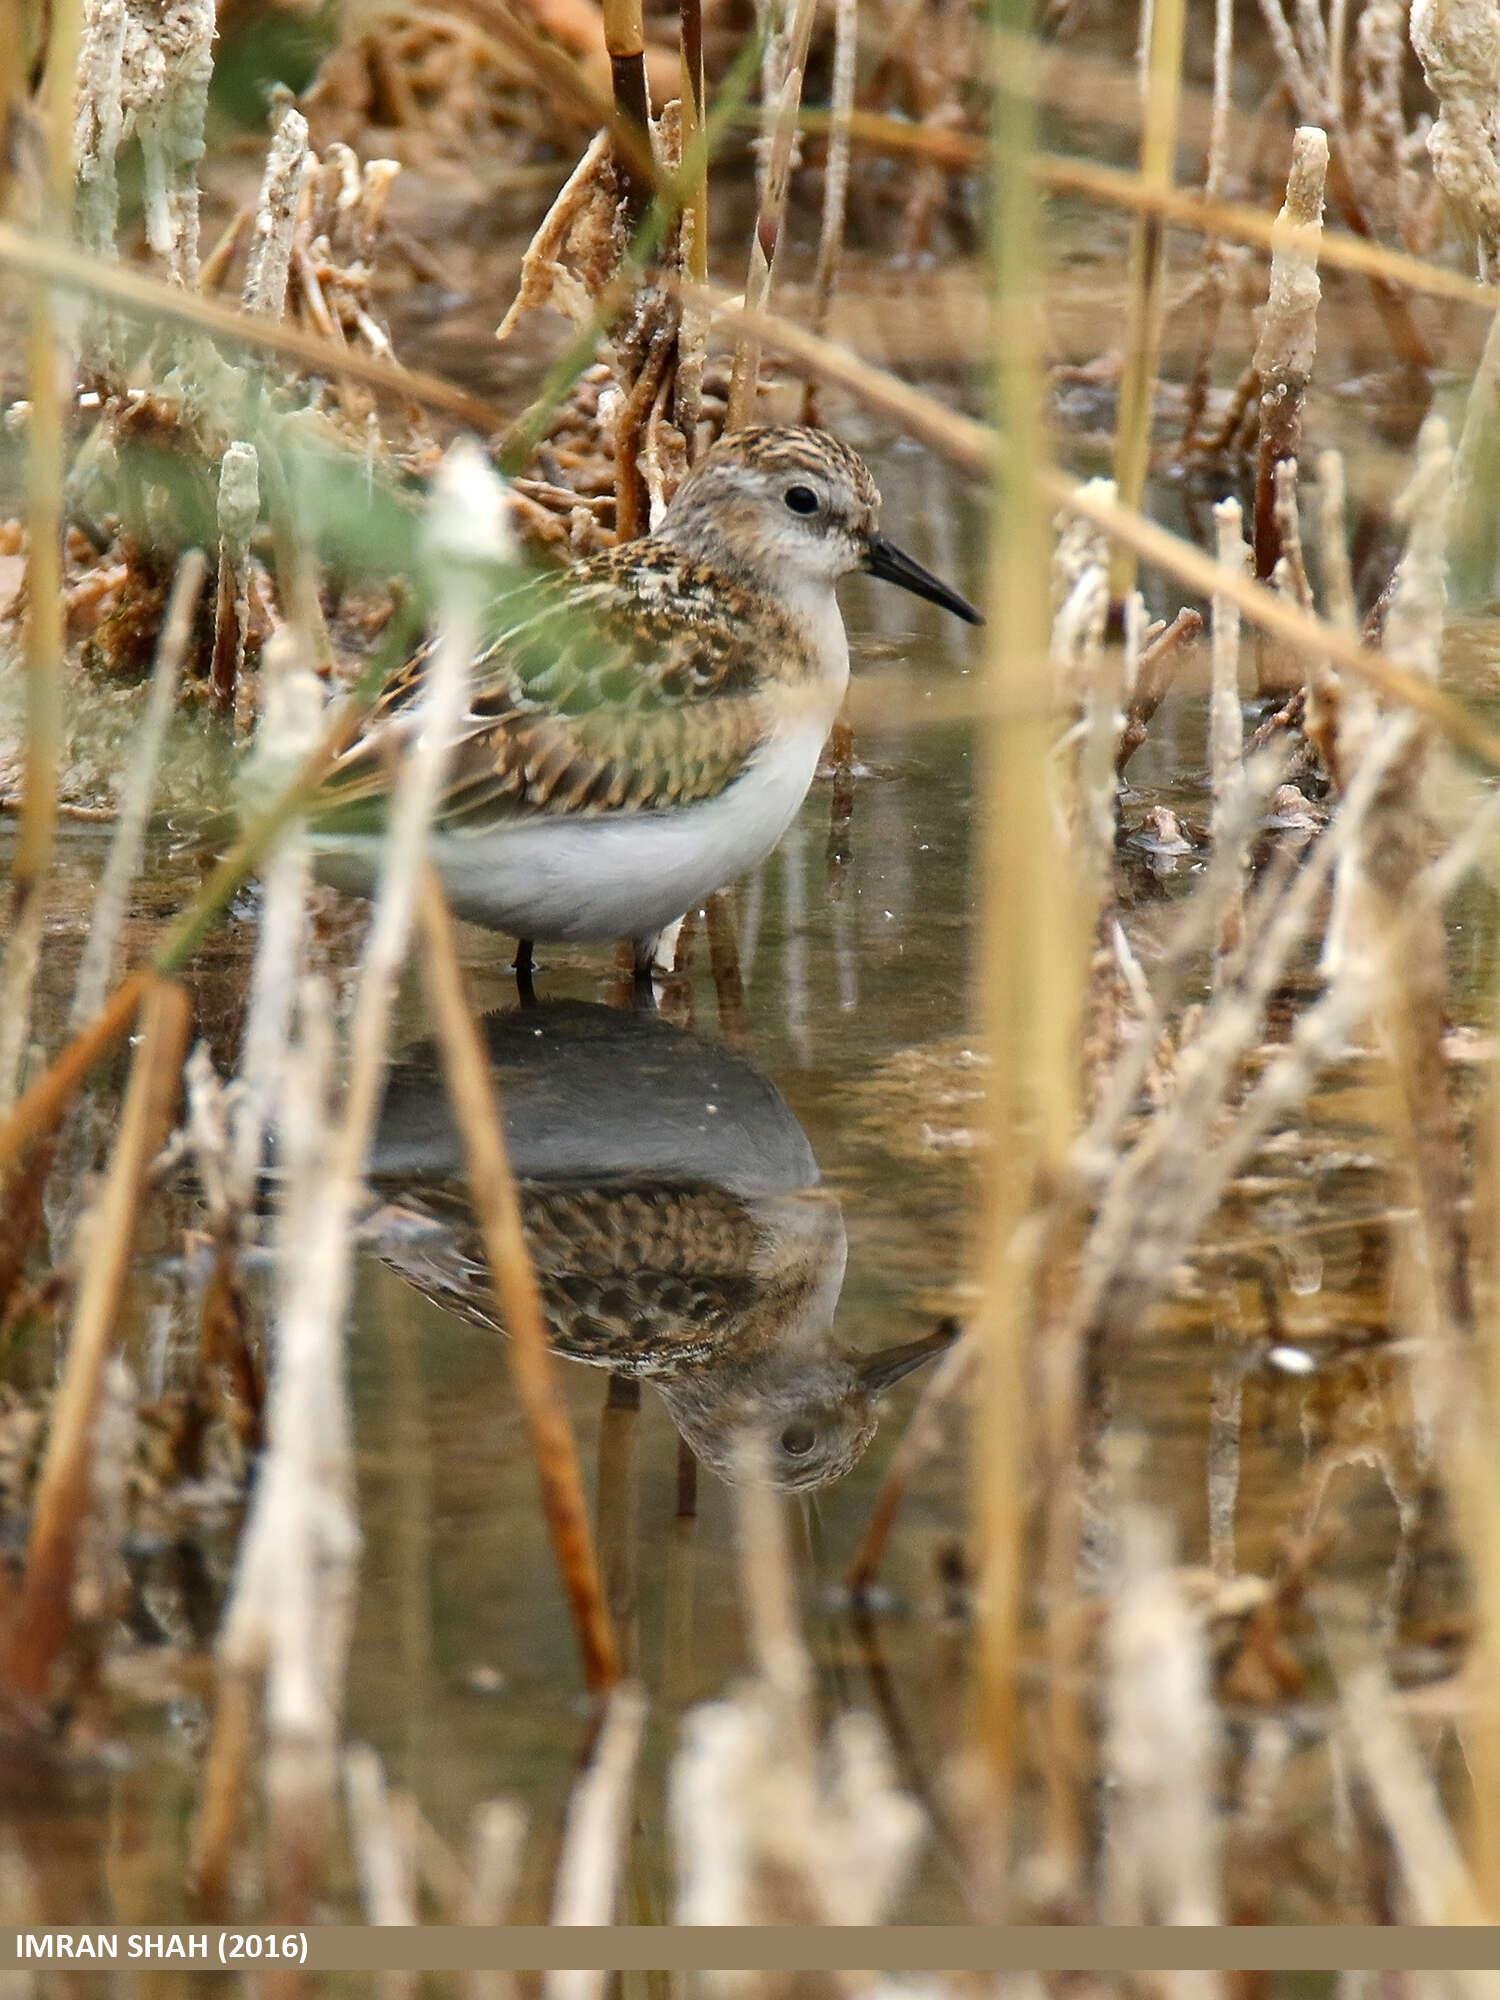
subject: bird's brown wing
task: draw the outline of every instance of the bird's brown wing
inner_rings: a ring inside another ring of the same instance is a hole
[[[468,715],[453,758],[437,824],[454,831],[499,821],[649,810],[713,797],[735,778],[763,739],[768,723],[756,665],[757,644],[776,643],[760,622],[731,618],[734,586],[707,568],[649,541],[610,551],[575,570],[534,580],[495,605],[491,642],[477,661]],[[395,751],[411,727],[431,648],[417,654],[387,686],[358,741],[337,761],[313,815],[320,830],[370,831],[381,823]]]

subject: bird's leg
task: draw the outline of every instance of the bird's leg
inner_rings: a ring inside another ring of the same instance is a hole
[[[656,1012],[656,999],[653,973],[659,933],[646,938],[632,940],[633,972],[633,987],[632,1004],[637,1011]]]
[[[536,1004],[533,982],[533,940],[518,938],[516,954],[513,963],[519,998],[522,1005],[527,1006]]]

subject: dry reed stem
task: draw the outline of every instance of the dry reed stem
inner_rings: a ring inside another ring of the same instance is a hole
[[[174,710],[181,672],[206,571],[206,561],[201,551],[191,550],[180,562],[158,637],[150,691],[118,803],[115,831],[99,885],[76,979],[68,1019],[69,1032],[78,1033],[103,1007],[116,962],[119,938],[131,885],[140,867],[153,788],[165,738]]]
[[[570,1603],[588,1686],[606,1693],[620,1678],[619,1653],[588,1521],[575,1442],[547,1343],[546,1322],[525,1235],[490,1070],[465,992],[451,917],[439,878],[429,865],[424,874],[417,911],[425,946],[422,969],[444,1063],[452,1107],[464,1141],[470,1183],[496,1297],[510,1335],[507,1349],[530,1438],[555,1558]]]
[[[0,1194],[4,1191],[32,1149],[52,1135],[93,1066],[128,1029],[154,974],[149,968],[137,968],[115,990],[91,1024],[75,1036],[45,1072],[15,1103],[0,1130]]]
[[[427,538],[438,609],[438,637],[416,711],[413,738],[396,776],[385,853],[353,1011],[342,1116],[330,1132],[324,1107],[330,1052],[325,990],[313,981],[304,988],[301,1041],[285,1069],[282,1113],[289,1177],[282,1212],[277,1358],[269,1405],[268,1445],[240,1550],[233,1593],[220,1633],[220,1665],[231,1675],[267,1666],[267,1787],[276,1871],[270,1906],[282,1920],[299,1920],[322,1878],[330,1826],[343,1669],[352,1613],[353,1562],[357,1546],[342,1349],[356,1203],[380,1095],[395,982],[407,946],[423,851],[463,705],[493,564],[509,552],[503,493],[471,444],[451,448],[435,481]]]
[[[632,1790],[647,1710],[645,1694],[638,1685],[628,1683],[617,1686],[609,1695],[589,1764],[570,1794],[549,1922],[554,1926],[607,1926],[616,1921],[619,1883],[630,1826]],[[602,2000],[607,1974],[601,1969],[548,1972],[542,1983],[543,2000]]]
[[[705,112],[702,0],[680,0],[679,27],[681,82],[681,143],[683,159],[695,163],[682,175],[685,182],[678,236],[680,268],[697,283],[704,283],[708,277],[709,225],[708,151],[701,143]],[[672,388],[674,422],[685,440],[689,467],[697,457],[707,325],[701,312],[685,307],[679,316],[676,363]]]
[[[1169,1532],[1160,1517],[1131,1502],[1121,1512],[1121,1570],[1106,1629],[1106,1737],[1103,1756],[1110,1782],[1105,1859],[1104,1917],[1111,1925],[1219,1923],[1219,1836],[1213,1813],[1219,1727],[1209,1688],[1202,1621],[1192,1616],[1171,1573]],[[1176,1993],[1213,1992],[1205,1973],[1191,1983],[1180,1974]]]
[[[1416,0],[1410,15],[1410,39],[1440,110],[1427,135],[1427,148],[1439,187],[1460,218],[1475,247],[1480,278],[1491,282],[1500,272],[1500,161],[1497,157],[1496,101],[1500,96],[1500,15],[1483,0]]]
[[[1150,210],[1169,224],[1270,249],[1278,226],[1276,219],[1244,204],[1217,200],[1192,191],[1152,189],[1142,186],[1137,175],[1091,161],[1043,154],[1036,157],[1033,169],[1041,184],[1052,191],[1081,195],[1115,207]],[[1319,264],[1359,274],[1386,287],[1396,287],[1493,311],[1497,302],[1495,288],[1437,264],[1375,242],[1365,236],[1324,230],[1319,237]],[[857,115],[855,137],[865,136],[865,128]]]
[[[1340,106],[1331,98],[1326,44],[1320,16],[1314,8],[1299,9],[1298,21],[1306,33],[1309,61],[1305,64],[1287,24],[1281,0],[1261,0],[1262,11],[1300,121],[1327,129],[1334,140],[1328,163],[1329,193],[1351,233],[1368,238],[1372,232],[1352,177],[1340,123]],[[1430,399],[1430,386],[1426,380],[1435,363],[1430,344],[1413,318],[1406,298],[1383,278],[1371,277],[1371,294],[1397,363],[1420,385],[1422,410]]]
[[[226,1668],[217,1675],[213,1725],[204,1759],[198,1812],[192,1828],[188,1878],[195,1900],[210,1912],[220,1909],[228,1892],[230,1867],[241,1826],[246,1777],[253,1759],[260,1678],[258,1671]]]
[[[122,1110],[119,1131],[75,1307],[46,1456],[35,1492],[25,1572],[4,1644],[4,1682],[25,1699],[44,1700],[50,1673],[71,1621],[70,1594],[79,1539],[87,1523],[90,1455],[103,1371],[112,1348],[142,1193],[150,1164],[170,1128],[191,1013],[185,991],[168,981],[151,979],[141,1002],[141,1033]]]
[[[1043,499],[1094,521],[1113,536],[1132,545],[1140,556],[1203,596],[1226,595],[1254,623],[1310,659],[1325,659],[1430,719],[1456,745],[1500,770],[1500,734],[1416,673],[1251,580],[1226,574],[1212,557],[1155,523],[1073,480],[1054,466],[1043,465],[1038,473]],[[965,417],[882,370],[772,314],[750,314],[725,295],[707,288],[685,287],[685,295],[705,304],[728,327],[752,326],[760,342],[845,389],[975,476],[984,477],[993,469],[997,447],[991,428]]]
[[[1132,225],[1124,346],[1124,370],[1120,386],[1114,456],[1115,482],[1122,504],[1135,511],[1142,504],[1148,468],[1165,284],[1165,230],[1159,217],[1149,209],[1140,210]],[[1144,115],[1140,154],[1141,182],[1149,189],[1168,189],[1174,176],[1186,0],[1151,0],[1146,58]],[[1126,596],[1134,586],[1135,552],[1117,544],[1113,555],[1111,581],[1115,595]]]
[[[1117,776],[1123,774],[1126,765],[1147,737],[1150,721],[1173,684],[1186,653],[1203,631],[1203,617],[1197,610],[1184,609],[1134,657],[1127,654],[1126,667],[1128,706],[1120,734],[1115,766]]]
[[[1077,1331],[1112,1339],[1135,1327],[1216,1203],[1222,1186],[1285,1103],[1300,1093],[1316,1063],[1349,1032],[1368,993],[1354,966],[1300,1022],[1286,1050],[1269,1066],[1226,1135],[1211,1147],[1207,1135],[1249,1049],[1259,1038],[1265,1005],[1293,949],[1308,932],[1334,863],[1350,849],[1377,785],[1410,736],[1410,718],[1397,717],[1367,752],[1335,818],[1242,956],[1238,980],[1204,1016],[1195,1038],[1179,1054],[1171,1102],[1146,1128],[1137,1144],[1112,1167],[1085,1249],[1078,1291],[1070,1311]],[[1100,1121],[1119,1117],[1123,1093],[1110,1092],[1079,1147],[1084,1169],[1101,1154]],[[1121,1054],[1122,1075],[1136,1074],[1143,1052],[1135,1041]],[[1149,1015],[1140,1025],[1138,1036],[1151,1032]]]
[[[776,1710],[783,1739],[791,1756],[811,1758],[814,1739],[812,1663],[801,1627],[786,1524],[786,1501],[770,1483],[762,1441],[749,1431],[738,1440],[734,1500],[740,1588],[751,1650],[759,1673]]]
[[[1209,722],[1213,836],[1216,847],[1228,847],[1231,825],[1241,819],[1238,794],[1244,781],[1243,716],[1239,692],[1240,620],[1238,608],[1223,596],[1215,596],[1212,607],[1212,670]],[[1228,499],[1214,507],[1218,560],[1225,568],[1243,574],[1247,568],[1247,553],[1242,534],[1242,512],[1238,500]],[[1244,936],[1243,867],[1235,867],[1236,886],[1221,926],[1215,958],[1215,979],[1219,981]]]
[[[280,118],[268,152],[247,252],[241,302],[243,312],[279,322],[284,310],[300,196],[309,161],[307,120],[294,108],[288,107]]]
[[[239,440],[229,445],[220,464],[217,504],[217,522],[219,530],[218,571],[209,679],[214,702],[222,714],[234,715],[249,623],[250,544],[259,515],[258,455],[253,444]]]
[[[996,416],[1008,448],[991,461],[996,479],[986,667],[989,713],[982,737],[985,813],[980,849],[983,887],[974,974],[988,1066],[984,1122],[989,1137],[987,1183],[971,1243],[981,1300],[973,1325],[979,1368],[973,1410],[975,1561],[979,1613],[972,1672],[972,1732],[982,1786],[975,1832],[979,1910],[988,1921],[1002,1918],[1016,1749],[1015,1684],[1022,1592],[1029,1349],[1035,1328],[1038,1239],[1021,1224],[1059,1182],[1077,1114],[1076,1038],[1085,946],[1059,846],[1046,777],[1053,735],[1040,332],[1042,261],[1033,188],[1025,169],[1035,141],[1030,61],[999,74],[994,111],[996,210],[992,241],[996,324]],[[1023,24],[1029,11],[1018,2],[1001,10],[996,25]],[[970,426],[988,444],[998,434]]]
[[[232,306],[154,278],[146,272],[85,256],[65,245],[25,233],[0,222],[0,268],[11,269],[48,285],[108,300],[140,318],[189,326],[251,348],[302,363],[309,372],[344,377],[404,403],[414,401],[445,411],[488,435],[510,422],[509,412],[437,376],[331,342],[292,324],[253,318]]]
[[[865,1597],[873,1586],[896,1518],[915,1473],[941,1446],[951,1404],[970,1381],[976,1355],[969,1339],[959,1339],[931,1371],[903,1435],[895,1449],[873,1503],[863,1533],[845,1575],[846,1588],[857,1600]]]
[[[645,32],[642,0],[602,0],[604,38],[609,59],[615,114],[611,127],[632,129],[648,142],[651,112],[645,58]],[[640,221],[650,198],[652,182],[640,186],[632,173],[627,146],[616,148],[616,164],[624,186],[624,200],[633,226]]]
[[[1493,1440],[1500,1425],[1500,1058],[1491,1061],[1486,1103],[1475,1146],[1473,1239],[1476,1246],[1477,1304],[1472,1358],[1449,1356],[1460,1363],[1449,1386],[1449,1423],[1454,1440],[1452,1488],[1470,1565],[1476,1627],[1467,1664],[1473,1688],[1465,1745],[1473,1784],[1471,1807],[1472,1865],[1478,1894],[1490,1922],[1500,1913],[1500,1501],[1493,1476]]]
[[[817,335],[825,334],[843,254],[847,208],[858,41],[858,0],[834,0],[834,52],[824,189],[817,260],[814,273],[810,326]],[[812,424],[818,421],[814,379],[809,377],[804,388],[802,422]]]
[[[1339,1683],[1342,1739],[1347,1753],[1364,1775],[1398,1860],[1410,1904],[1408,1921],[1432,1925],[1479,1925],[1486,1920],[1426,1764],[1396,1703],[1385,1673],[1374,1660],[1358,1660],[1351,1645],[1325,1624],[1324,1635]],[[1490,1981],[1482,1975],[1469,1974],[1462,1985],[1477,2000],[1490,1992]]]
[[[1320,295],[1317,259],[1328,155],[1328,137],[1319,127],[1302,126],[1295,134],[1285,199],[1277,219],[1278,234],[1273,240],[1268,298],[1252,363],[1259,383],[1259,428],[1253,541],[1257,576],[1264,581],[1272,575],[1282,551],[1275,509],[1275,467],[1299,455],[1303,404],[1316,353],[1316,318]],[[1266,675],[1271,664],[1263,647],[1258,680],[1261,694],[1283,691],[1285,679]]]
[[[1446,939],[1441,909],[1416,896],[1431,836],[1423,798],[1427,746],[1419,739],[1387,774],[1366,816],[1360,844],[1340,883],[1344,908],[1331,936],[1330,959],[1340,950],[1363,952],[1372,960],[1371,985],[1379,996],[1376,1016],[1400,1105],[1399,1122],[1416,1189],[1426,1278],[1431,1283],[1439,1327],[1450,1336],[1472,1327],[1466,1232],[1462,1217],[1466,1180],[1442,1047],[1447,1015]],[[1420,436],[1417,466],[1402,505],[1410,521],[1407,546],[1395,575],[1386,622],[1386,639],[1435,677],[1440,665],[1445,608],[1445,563],[1452,460],[1442,420],[1430,417]],[[1346,765],[1359,750],[1346,741],[1340,751]],[[1404,945],[1396,952],[1390,943],[1399,932]]]
[[[381,1758],[368,1744],[351,1744],[342,1761],[347,1811],[367,1924],[379,1926],[413,1926],[419,1921],[414,1858],[387,1786]]]
[[[774,101],[768,96],[762,107],[764,118],[759,199],[753,230],[744,298],[751,311],[767,310],[783,234],[798,137],[798,117],[808,50],[817,9],[815,0],[791,0],[789,26],[784,36],[767,40],[765,78],[775,86]],[[752,335],[742,338],[735,351],[725,422],[726,430],[740,429],[754,421],[760,366],[760,347]],[[776,75],[782,60],[786,67]]]
[[[24,631],[25,727],[21,821],[11,871],[7,945],[0,967],[0,1112],[9,1111],[15,1100],[31,1017],[31,1001],[41,942],[44,884],[55,841],[58,778],[63,728],[61,681],[65,643],[62,583],[64,440],[62,373],[71,366],[60,340],[54,299],[41,283],[27,287],[26,368],[30,407],[26,440],[27,505],[26,598]],[[72,197],[71,105],[79,35],[79,0],[59,0],[50,17],[47,66],[42,91],[43,168],[41,198],[43,225],[65,236]]]
[[[1205,294],[1198,363],[1189,386],[1182,447],[1187,450],[1197,440],[1210,389],[1214,359],[1228,284],[1228,270],[1224,242],[1215,236],[1206,243],[1204,254]],[[1209,142],[1207,152],[1204,193],[1209,200],[1222,199],[1227,165],[1233,43],[1233,0],[1214,0],[1213,76]]]

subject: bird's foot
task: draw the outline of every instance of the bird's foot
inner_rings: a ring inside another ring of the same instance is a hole
[[[537,1003],[533,982],[533,941],[519,938],[513,964],[520,1003],[524,1006],[532,1006]]]

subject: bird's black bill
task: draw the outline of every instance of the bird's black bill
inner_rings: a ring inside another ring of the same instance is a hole
[[[914,594],[937,604],[976,626],[984,623],[982,616],[964,597],[944,583],[883,535],[876,533],[868,537],[865,567],[869,574],[894,583]]]
[[[933,1333],[911,1342],[863,1357],[857,1368],[862,1387],[871,1395],[880,1396],[911,1372],[951,1346],[960,1331],[952,1318],[944,1318]]]

